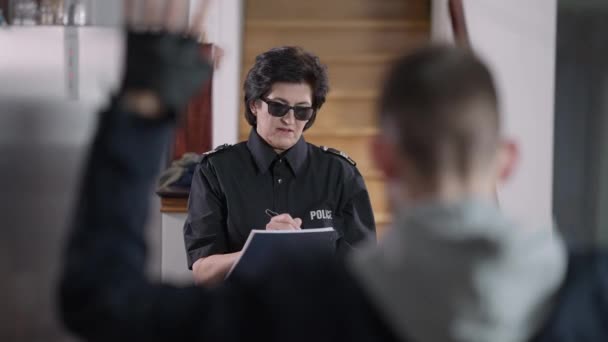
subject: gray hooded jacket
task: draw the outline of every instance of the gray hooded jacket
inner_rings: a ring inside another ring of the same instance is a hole
[[[526,341],[537,331],[551,308],[551,301],[564,276],[566,265],[566,253],[562,241],[551,228],[525,229],[509,222],[493,203],[475,200],[449,204],[430,204],[402,211],[392,228],[385,234],[378,248],[365,248],[354,256],[350,265],[384,318],[404,340],[423,341],[484,341],[503,342]]]

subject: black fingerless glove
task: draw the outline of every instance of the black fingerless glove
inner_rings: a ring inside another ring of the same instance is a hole
[[[194,94],[210,79],[213,68],[209,60],[204,57],[200,44],[193,39],[179,35],[167,33],[135,32],[129,32],[127,36],[125,73],[122,86],[122,91],[129,90],[148,90],[154,92],[168,111],[172,114],[180,113],[186,106]]]

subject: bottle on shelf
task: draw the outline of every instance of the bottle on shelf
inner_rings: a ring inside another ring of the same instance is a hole
[[[38,7],[38,3],[33,0],[11,0],[12,7],[13,17],[12,23],[15,25],[37,25]]]
[[[63,24],[71,26],[83,26],[89,24],[88,1],[82,0],[64,0],[63,3],[64,16],[63,17]]]

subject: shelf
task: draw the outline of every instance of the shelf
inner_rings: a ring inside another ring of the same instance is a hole
[[[161,200],[161,210],[160,208],[161,213],[187,213],[187,208],[188,198],[170,198],[163,197]]]

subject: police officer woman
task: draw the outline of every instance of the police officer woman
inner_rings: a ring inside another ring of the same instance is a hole
[[[338,232],[337,252],[342,254],[366,237],[375,235],[375,224],[368,193],[362,177],[350,158],[335,149],[316,146],[306,142],[302,134],[313,125],[319,110],[325,101],[329,87],[326,69],[320,62],[318,57],[297,47],[278,47],[270,50],[258,56],[244,83],[245,118],[252,128],[248,140],[231,146],[223,145],[206,154],[197,168],[193,178],[188,206],[188,215],[184,228],[184,236],[189,268],[193,270],[195,282],[199,284],[212,285],[221,281],[238,258],[250,231],[254,229],[285,230],[332,227]]]

